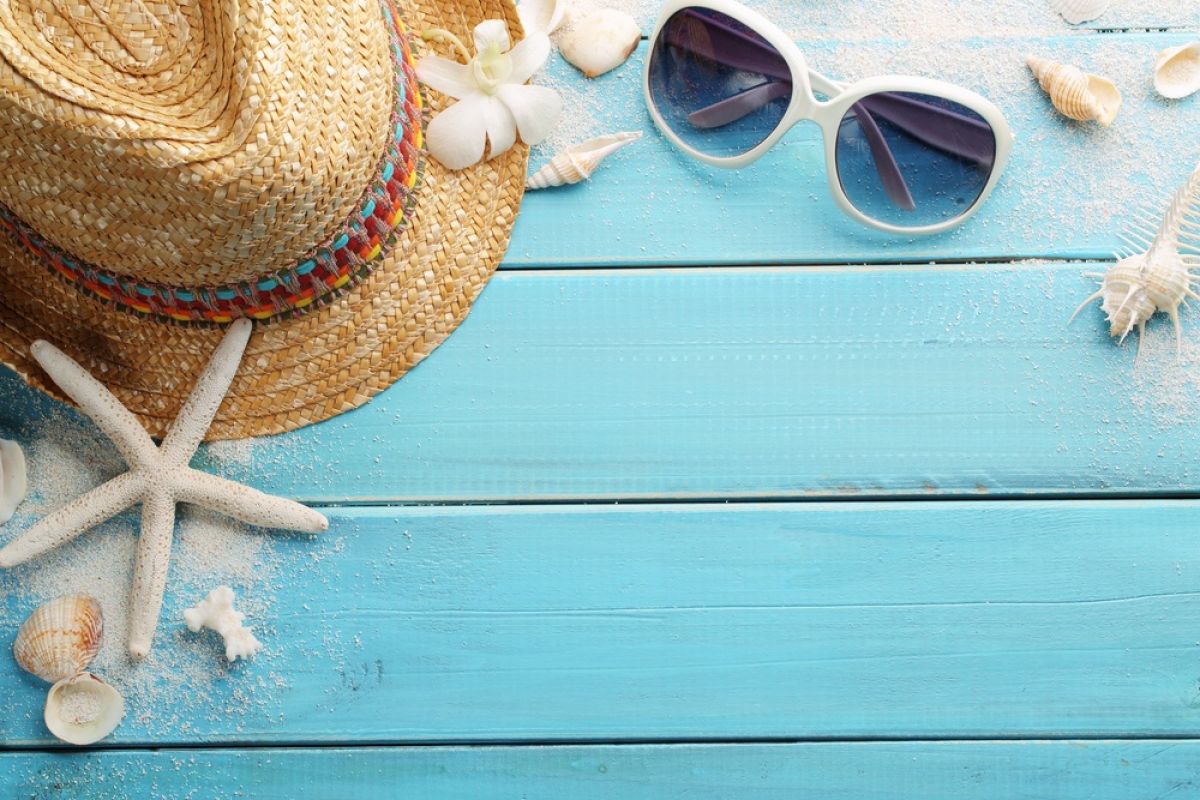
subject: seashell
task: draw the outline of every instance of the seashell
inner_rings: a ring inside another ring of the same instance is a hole
[[[1111,0],[1051,0],[1052,7],[1070,24],[1078,24],[1096,19],[1106,12],[1111,4]]]
[[[611,154],[641,137],[642,131],[634,131],[609,134],[594,138],[572,146],[557,154],[546,164],[528,178],[526,184],[526,189],[540,189],[578,183],[590,177],[602,161]]]
[[[1094,300],[1100,299],[1110,325],[1110,335],[1122,342],[1136,326],[1139,334],[1139,346],[1146,322],[1157,312],[1169,314],[1175,330],[1177,351],[1181,349],[1181,330],[1178,313],[1179,306],[1188,298],[1200,300],[1194,284],[1200,277],[1190,271],[1200,268],[1200,167],[1197,167],[1187,182],[1175,195],[1160,222],[1149,212],[1144,212],[1131,225],[1130,231],[1122,235],[1126,247],[1117,254],[1117,263],[1104,274],[1089,273],[1085,276],[1101,280],[1100,289],[1090,296],[1075,310],[1072,319]]]
[[[1122,102],[1120,93],[1115,85],[1106,78],[1085,73],[1075,66],[1060,64],[1043,58],[1029,57],[1027,63],[1056,109],[1069,118],[1081,121],[1095,120],[1107,127],[1115,118]]]
[[[25,458],[22,450],[16,442],[0,439],[0,524],[7,522],[26,495],[27,487]]]
[[[22,668],[50,683],[56,683],[80,674],[94,658],[98,651],[103,630],[103,618],[99,603],[87,595],[68,595],[51,600],[35,610],[19,629],[13,646],[14,656]]]
[[[603,9],[572,25],[560,41],[559,48],[564,58],[583,72],[586,77],[594,78],[611,70],[623,63],[635,50],[640,40],[641,32],[636,22],[629,14],[613,9]]]
[[[534,33],[552,34],[562,26],[569,18],[568,7],[568,0],[521,0],[517,7],[518,14],[523,28],[527,35]]]
[[[1200,41],[1181,46],[1166,49],[1160,53],[1156,61],[1154,75],[1154,86],[1160,95],[1169,99],[1182,99],[1200,90]]]
[[[52,734],[61,740],[76,745],[86,745],[94,743],[106,737],[117,727],[124,715],[124,699],[117,690],[97,676],[87,672],[83,672],[55,683],[48,693],[44,710],[45,723]]]

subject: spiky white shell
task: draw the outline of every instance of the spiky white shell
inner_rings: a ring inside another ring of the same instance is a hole
[[[540,189],[577,183],[589,178],[602,161],[616,151],[641,137],[642,131],[609,134],[593,138],[572,146],[557,154],[545,165],[530,176],[526,183],[526,189]]]
[[[1200,40],[1186,45],[1169,48],[1161,52],[1156,61],[1154,76],[1154,85],[1159,94],[1168,99],[1182,99],[1200,90]]]
[[[1111,0],[1051,0],[1052,7],[1070,24],[1078,24],[1098,18],[1111,6]]]
[[[98,652],[103,631],[103,618],[99,603],[87,595],[68,595],[53,599],[36,609],[19,629],[13,645],[14,656],[22,668],[50,683],[55,683],[78,675],[89,665]]]
[[[124,699],[116,689],[95,675],[85,672],[55,683],[48,693],[44,711],[45,722],[51,733],[61,740],[74,745],[88,745],[105,738],[117,727],[124,715]]]
[[[1104,275],[1089,275],[1101,279],[1100,289],[1084,301],[1075,311],[1075,316],[1093,300],[1100,299],[1109,322],[1111,336],[1122,340],[1137,327],[1140,334],[1148,320],[1159,311],[1168,314],[1175,329],[1177,348],[1181,346],[1181,329],[1178,309],[1187,299],[1200,300],[1194,285],[1200,278],[1193,270],[1200,269],[1200,167],[1197,167],[1183,187],[1175,194],[1160,221],[1145,216],[1131,220],[1129,230],[1122,236],[1127,246],[1116,262]]]
[[[0,439],[0,524],[7,522],[12,516],[16,508],[24,499],[27,489],[26,463],[22,449],[16,442]]]
[[[610,71],[624,62],[637,47],[641,34],[640,29],[635,20],[627,13],[613,9],[603,9],[573,24],[560,40],[559,49],[565,59],[582,71],[586,77],[593,78]]]
[[[568,19],[568,0],[521,0],[517,7],[519,17],[526,35],[537,33],[551,34],[560,28]]]
[[[1038,57],[1029,57],[1026,62],[1057,110],[1067,117],[1080,121],[1096,121],[1107,127],[1114,120],[1121,106],[1122,98],[1118,89],[1110,80],[1101,76],[1089,74],[1072,65],[1066,65]]]

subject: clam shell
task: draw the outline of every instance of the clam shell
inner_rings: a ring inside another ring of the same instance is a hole
[[[602,161],[614,152],[642,137],[641,131],[615,133],[593,138],[568,148],[557,154],[545,165],[527,178],[526,189],[541,189],[577,183],[589,178]]]
[[[27,490],[26,463],[22,449],[16,442],[0,439],[0,524],[7,522],[12,516],[16,508],[24,498]]]
[[[1111,6],[1111,0],[1051,0],[1052,7],[1070,24],[1078,24],[1098,18]]]
[[[89,665],[98,652],[103,630],[103,618],[99,603],[87,595],[69,595],[54,599],[37,608],[19,629],[13,647],[14,656],[22,668],[50,683],[56,683],[79,674]]]
[[[640,40],[641,32],[636,22],[629,14],[613,9],[603,9],[573,24],[560,41],[559,48],[564,58],[583,72],[586,77],[593,78],[610,71],[624,62],[636,48]]]
[[[1154,85],[1159,94],[1168,99],[1182,99],[1200,90],[1200,41],[1167,49],[1161,52],[1156,61],[1154,73]]]
[[[84,672],[55,683],[48,693],[44,710],[45,723],[52,734],[61,740],[76,745],[88,745],[105,738],[117,727],[124,715],[124,699],[118,691],[100,678],[90,673]]]
[[[1121,106],[1122,99],[1119,91],[1113,82],[1103,77],[1086,73],[1072,65],[1066,65],[1038,57],[1029,57],[1026,62],[1057,110],[1065,116],[1080,121],[1096,121],[1107,127],[1114,120]]]
[[[523,28],[526,34],[540,33],[551,34],[560,28],[568,19],[568,0],[521,0],[517,7],[518,14]]]

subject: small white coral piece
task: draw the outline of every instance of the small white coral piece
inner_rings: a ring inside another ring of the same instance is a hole
[[[195,606],[184,611],[184,618],[188,628],[193,632],[200,632],[204,627],[216,631],[224,639],[226,659],[230,662],[235,662],[238,658],[247,659],[255,655],[262,647],[261,643],[254,637],[250,628],[243,625],[244,614],[233,609],[235,594],[230,586],[221,585],[212,590],[206,598]]]
[[[603,9],[571,25],[560,41],[560,52],[567,61],[581,70],[586,77],[594,78],[615,68],[627,60],[637,47],[641,36],[640,28],[630,14],[614,9]]]
[[[0,524],[6,523],[12,516],[16,508],[23,500],[27,491],[26,463],[22,449],[16,442],[0,439]]]

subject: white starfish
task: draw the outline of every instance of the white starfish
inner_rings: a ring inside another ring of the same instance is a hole
[[[233,323],[209,362],[184,406],[158,448],[133,414],[104,386],[68,356],[44,340],[34,342],[30,351],[48,375],[109,437],[127,462],[129,470],[51,513],[0,550],[0,567],[10,568],[53,549],[137,503],[142,503],[142,521],[131,593],[128,648],[132,658],[148,655],[161,609],[169,563],[177,502],[202,505],[252,525],[316,533],[328,529],[326,517],[300,504],[189,467],[190,462],[219,407],[238,368],[253,326],[244,318]]]

